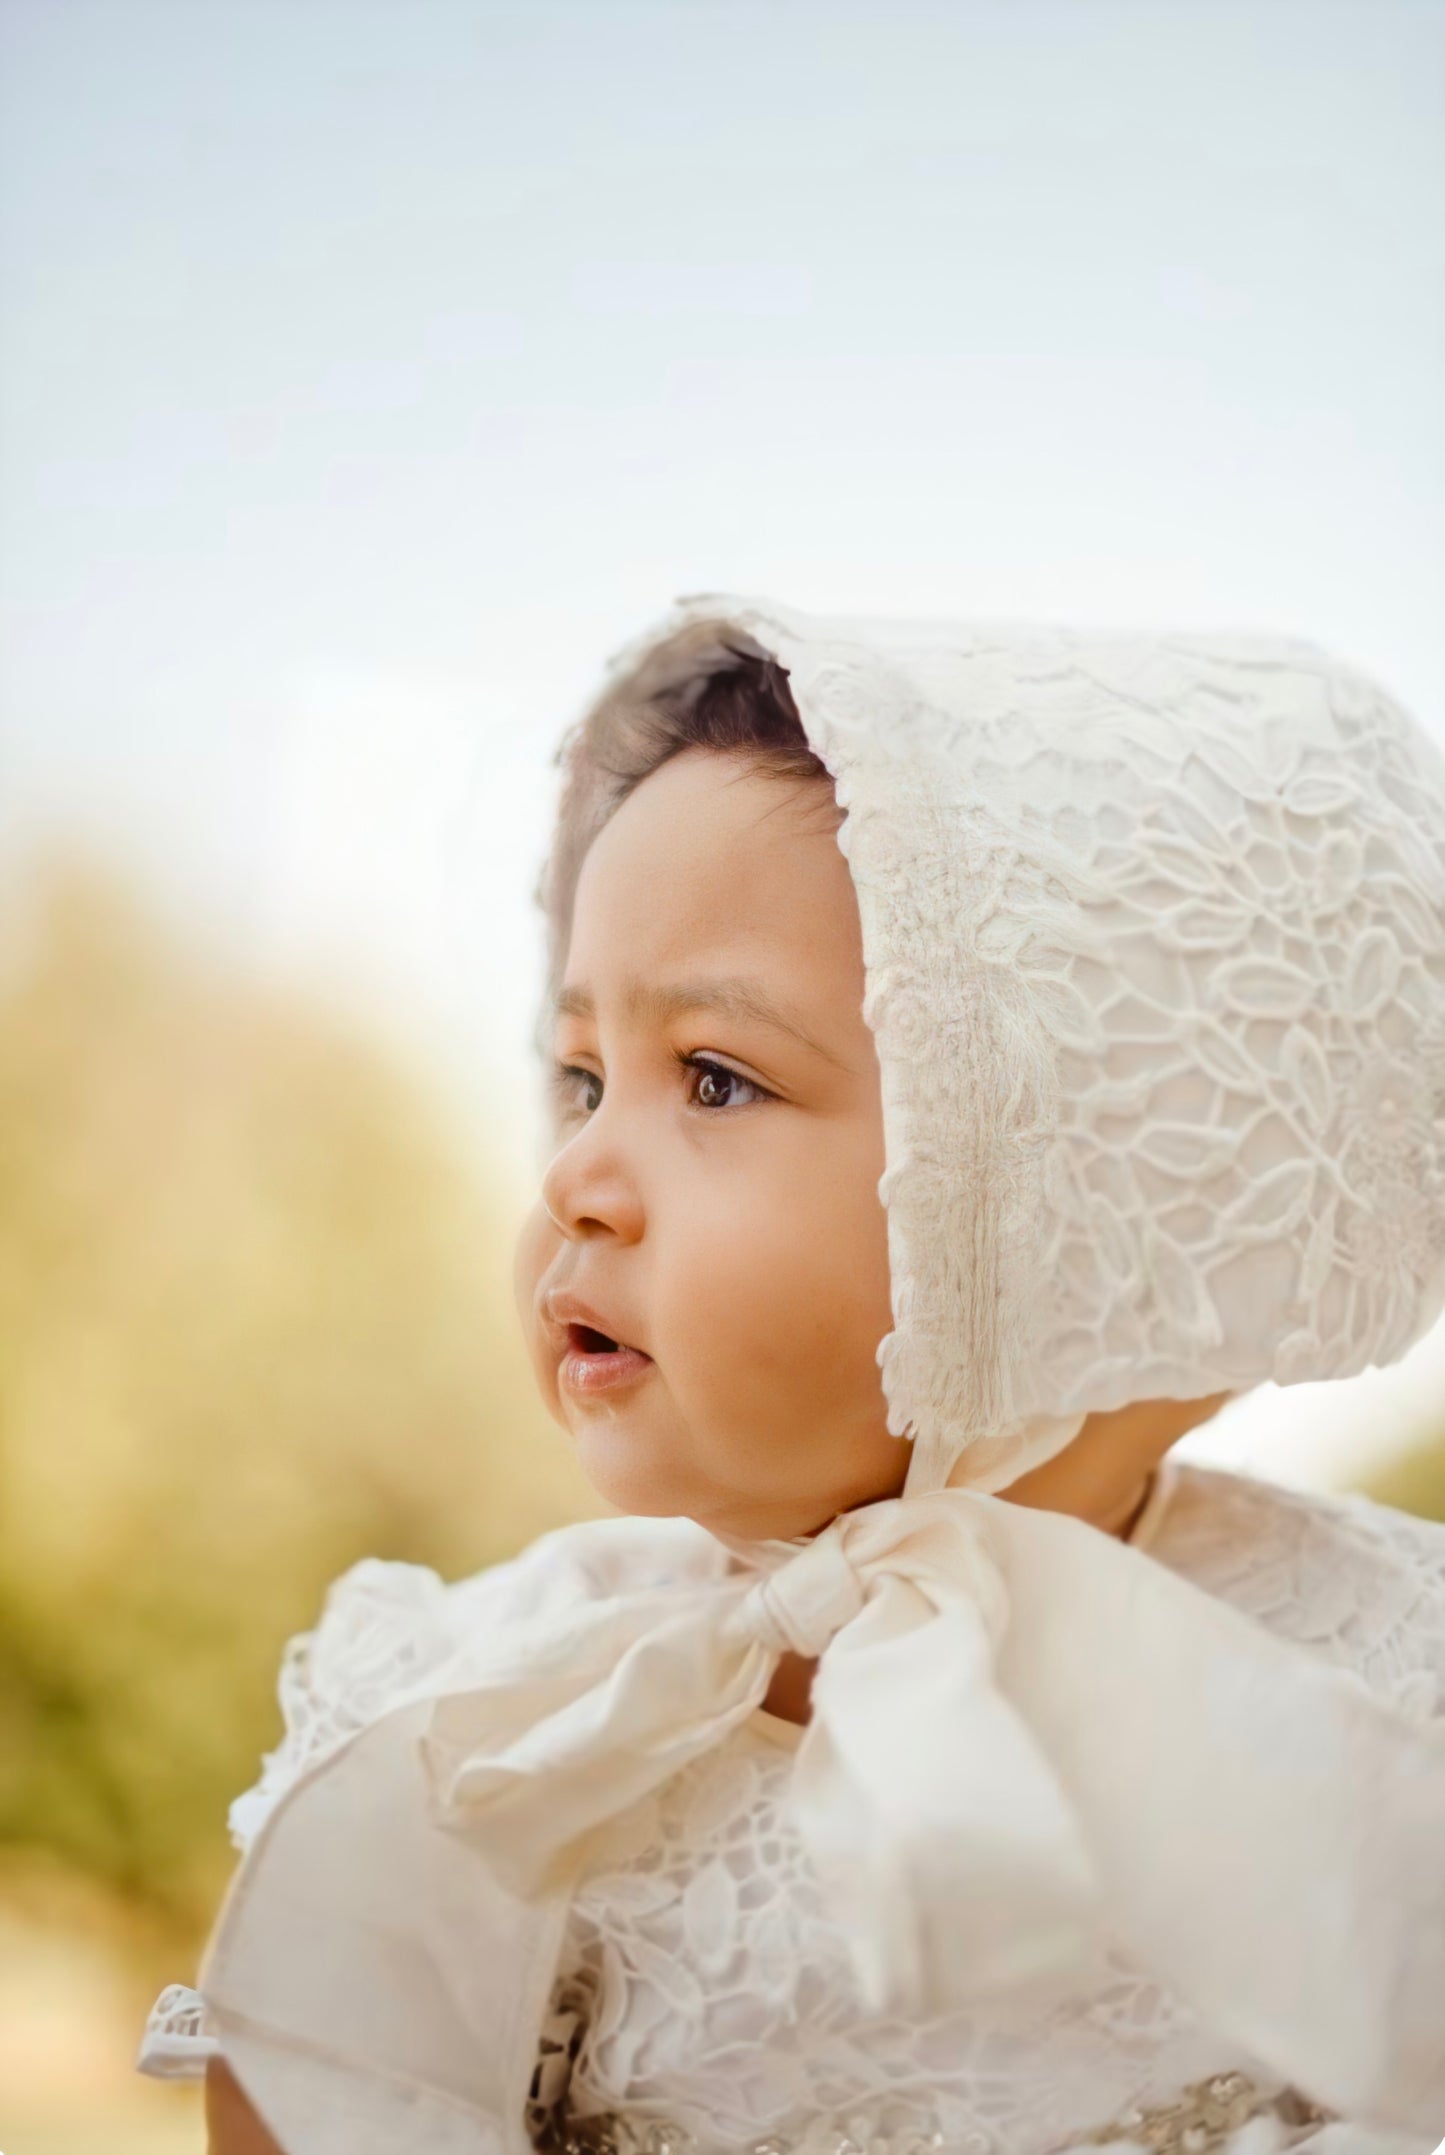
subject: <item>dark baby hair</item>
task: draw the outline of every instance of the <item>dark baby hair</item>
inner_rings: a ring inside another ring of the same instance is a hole
[[[641,782],[676,755],[695,747],[738,756],[744,765],[816,793],[836,828],[842,819],[827,766],[810,746],[791,692],[787,671],[739,629],[723,620],[691,623],[602,696],[565,734],[552,761],[565,772],[552,846],[534,893],[547,925],[547,996],[539,1015],[536,1045],[542,1051],[550,1001],[562,979],[578,878],[588,849],[598,833]]]

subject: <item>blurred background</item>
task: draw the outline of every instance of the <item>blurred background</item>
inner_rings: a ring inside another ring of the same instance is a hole
[[[315,1622],[327,1581],[364,1553],[464,1574],[595,1505],[533,1397],[510,1298],[511,1241],[533,1194],[541,1129],[527,1044],[543,949],[531,898],[554,800],[553,749],[616,649],[687,591],[761,592],[806,608],[1282,630],[1330,644],[1445,732],[1445,13],[1436,0],[526,0],[0,0],[0,2142],[7,2155],[200,2151],[197,2093],[132,2073],[144,2013],[165,1981],[186,1981],[233,1862],[224,1814],[281,1734],[274,1687],[283,1640]],[[1388,1372],[1243,1399],[1183,1449],[1305,1486],[1358,1488],[1445,1517],[1445,1332]]]

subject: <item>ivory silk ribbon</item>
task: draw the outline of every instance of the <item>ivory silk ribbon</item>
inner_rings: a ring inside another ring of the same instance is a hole
[[[526,1899],[559,1887],[586,1859],[591,1835],[759,1709],[782,1651],[820,1658],[790,1790],[796,1823],[875,2009],[931,2018],[955,2009],[1033,2004],[1079,1982],[1107,1945],[1119,1945],[1258,2063],[1354,2120],[1425,2132],[1445,2132],[1445,1723],[1420,1725],[1374,1695],[1361,1677],[1277,1636],[1159,1562],[1076,1519],[956,1488],[884,1500],[844,1514],[806,1543],[759,1542],[731,1575],[628,1592],[524,1623],[491,1644],[476,1680],[436,1701],[420,1748],[438,1822],[471,1838],[503,1885]]]

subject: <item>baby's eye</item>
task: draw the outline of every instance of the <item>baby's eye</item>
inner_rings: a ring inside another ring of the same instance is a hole
[[[559,1110],[564,1113],[580,1104],[588,1114],[600,1104],[599,1098],[589,1098],[579,1103],[576,1096],[576,1081],[601,1086],[601,1079],[583,1067],[554,1062],[552,1070],[552,1091]]]
[[[698,1073],[698,1083],[693,1089],[695,1103],[708,1111],[741,1104],[735,1099],[719,1099],[719,1092],[727,1087],[744,1087],[758,1099],[770,1097],[761,1086],[725,1065],[705,1056],[692,1055],[677,1058],[686,1069]]]
[[[755,1100],[771,1097],[761,1085],[712,1058],[699,1055],[679,1055],[674,1058],[681,1068],[696,1075],[696,1083],[687,1086],[691,1103],[709,1113],[751,1103],[737,1098],[736,1088],[742,1087]],[[563,1114],[575,1108],[588,1115],[600,1105],[601,1077],[585,1068],[558,1062],[553,1064],[552,1087],[557,1105]],[[599,1088],[595,1094],[578,1097],[578,1086]]]

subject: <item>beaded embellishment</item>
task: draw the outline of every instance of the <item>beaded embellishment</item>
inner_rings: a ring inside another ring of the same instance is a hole
[[[1168,2103],[1146,2109],[1136,2107],[1111,2124],[1074,2137],[1069,2147],[1098,2146],[1124,2139],[1156,2155],[1212,2155],[1234,2131],[1258,2117],[1272,2117],[1291,2127],[1329,2123],[1334,2117],[1289,2088],[1268,2097],[1242,2073],[1230,2071],[1193,2084]]]
[[[574,2114],[569,2102],[572,2073],[595,2000],[595,1979],[590,1971],[581,1971],[559,1987],[552,2016],[544,2031],[527,2109],[527,2132],[539,2155],[703,2155],[695,2136],[678,2121],[644,2111]],[[1136,2106],[1109,2124],[1071,2134],[1051,2155],[1081,2155],[1089,2148],[1124,2143],[1148,2155],[1221,2155],[1231,2135],[1254,2119],[1270,2118],[1287,2127],[1300,2128],[1335,2122],[1334,2114],[1318,2107],[1292,2088],[1267,2090],[1242,2071],[1229,2070],[1193,2083],[1163,2105]],[[881,2133],[863,2116],[811,2118],[800,2134],[765,2134],[729,2151],[729,2155],[1011,2155],[997,2135],[982,2126],[946,2135],[939,2129]]]
[[[552,2134],[536,2144],[549,2155],[698,2155],[698,2144],[686,2129],[671,2121],[653,2118],[630,2119],[611,2112],[560,2121]],[[737,2151],[737,2155],[962,2155],[941,2133],[910,2134],[885,2140],[870,2135],[858,2136],[834,2122],[820,2120],[800,2137],[767,2134]],[[974,2144],[982,2155],[993,2147],[989,2136],[969,2136],[964,2145],[972,2155]]]
[[[1072,2137],[1055,2155],[1073,2155],[1074,2150],[1126,2142],[1153,2155],[1218,2155],[1234,2132],[1253,2120],[1268,2117],[1292,2128],[1333,2122],[1333,2116],[1290,2089],[1269,2095],[1242,2073],[1230,2071],[1191,2085],[1165,2105],[1133,2109],[1112,2123]],[[533,2142],[543,2155],[698,2155],[698,2143],[683,2126],[667,2119],[610,2112],[571,2118],[558,2109],[542,2122]],[[880,2138],[860,2123],[851,2129],[846,2121],[819,2120],[798,2137],[766,2135],[735,2151],[735,2155],[1007,2155],[991,2134],[979,2129],[948,2142],[941,2131]]]

